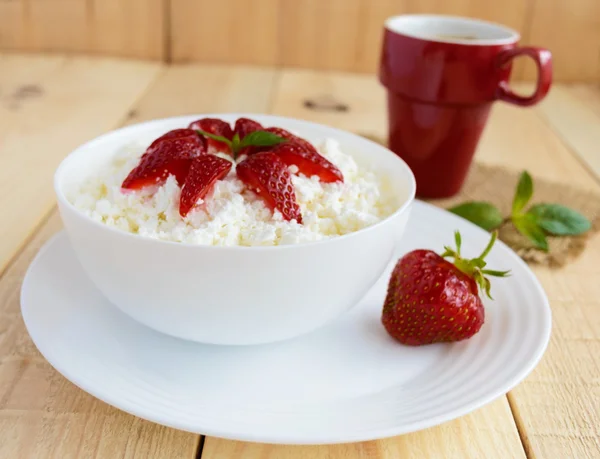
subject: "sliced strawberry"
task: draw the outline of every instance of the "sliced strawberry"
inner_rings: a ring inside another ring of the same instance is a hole
[[[265,132],[266,131],[279,136],[288,140],[292,140],[299,139],[299,137],[298,137],[286,130],[282,128],[276,127],[270,127],[265,129]]]
[[[256,131],[263,130],[263,126],[259,123],[253,120],[246,118],[239,118],[235,124],[234,130],[234,134],[238,134],[240,141],[249,134]],[[250,155],[262,150],[261,148],[256,146],[249,146],[243,148],[239,151],[237,156],[246,155]]]
[[[193,160],[181,192],[179,210],[181,216],[185,217],[194,206],[198,200],[206,197],[213,189],[216,182],[226,176],[229,172],[232,166],[231,162],[225,159],[212,155],[202,155]]]
[[[253,132],[264,129],[261,124],[253,120],[246,118],[240,118],[236,120],[234,131],[234,135],[236,132],[241,140],[247,135]]]
[[[229,123],[219,119],[213,118],[205,118],[192,122],[188,127],[193,130],[198,129],[208,133],[221,136],[231,140],[233,136],[233,132]],[[213,139],[207,138],[207,152],[213,154],[220,152],[231,154],[231,150],[230,146],[223,142]]]
[[[316,175],[319,177],[320,181],[328,183],[338,181],[343,183],[343,176],[340,170],[333,164],[317,152],[315,148],[310,143],[303,139],[296,138],[272,147],[269,151],[279,156],[284,163],[288,165],[294,165],[298,167],[299,172],[309,177]]]
[[[298,223],[302,223],[302,217],[300,209],[297,203],[294,188],[291,180],[291,176],[285,163],[276,155],[270,152],[265,152],[250,156],[238,165],[236,171],[239,178],[253,191],[257,193],[271,210],[277,209],[283,216],[287,220],[295,219]]]
[[[167,140],[171,140],[177,138],[181,138],[188,137],[195,138],[199,137],[197,133],[192,129],[187,129],[181,128],[183,129],[175,129],[168,132],[158,138],[152,142],[147,151],[152,149],[159,145],[162,141]]]
[[[122,184],[122,188],[131,189],[141,189],[147,186],[162,184],[172,173],[176,178],[179,184],[183,183],[187,174],[193,159],[205,153],[205,146],[201,138],[197,135],[162,139],[160,142],[155,141],[146,151],[140,160],[139,164],[131,171]]]

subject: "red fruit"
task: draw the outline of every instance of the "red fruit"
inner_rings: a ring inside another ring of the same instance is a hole
[[[253,120],[246,118],[239,118],[235,124],[234,130],[234,134],[238,134],[240,141],[246,136],[251,133],[256,131],[263,130],[263,126],[259,123]],[[237,157],[244,155],[250,155],[259,152],[265,149],[260,147],[254,146],[248,146],[241,149],[238,153]]]
[[[228,173],[232,167],[232,163],[225,159],[212,155],[202,155],[193,160],[181,192],[179,210],[181,216],[185,217],[194,206],[199,199],[203,199],[212,191],[217,180],[224,178]]]
[[[320,181],[328,183],[333,182],[343,182],[343,176],[340,170],[328,160],[319,154],[311,144],[303,139],[297,138],[277,145],[270,149],[269,151],[278,155],[286,165],[297,165],[299,172],[309,177],[316,175],[319,177]]]
[[[291,220],[295,219],[298,223],[302,223],[302,217],[300,209],[297,203],[294,188],[291,180],[291,176],[285,163],[276,155],[270,152],[265,152],[250,156],[239,164],[236,169],[238,177],[253,191],[257,193],[271,210],[276,209],[282,213],[283,217],[287,220]]]
[[[478,293],[478,285],[489,295],[490,282],[484,275],[504,277],[508,272],[485,270],[483,260],[490,250],[496,239],[496,232],[481,256],[472,260],[467,260],[460,257],[460,235],[457,231],[455,235],[457,246],[456,252],[448,248],[443,255],[456,258],[453,264],[431,250],[415,250],[407,254],[398,261],[391,276],[382,314],[382,322],[388,333],[399,342],[409,345],[421,345],[439,342],[451,342],[463,340],[471,337],[479,331],[484,322],[484,308]]]
[[[221,136],[231,140],[233,136],[233,132],[229,123],[219,119],[213,118],[205,118],[192,122],[188,127],[193,130],[198,129],[208,133]],[[209,138],[206,139],[207,145],[207,153],[214,154],[220,152],[231,154],[231,149],[229,145],[224,142]]]
[[[265,129],[265,131],[272,133],[279,136],[285,139],[290,140],[301,139],[288,131],[282,128],[278,127],[270,127]]]
[[[122,184],[122,188],[129,189],[141,189],[147,186],[162,184],[172,173],[180,184],[184,182],[193,159],[205,153],[205,145],[198,135],[190,135],[178,137],[168,132],[163,138],[159,138],[149,147],[141,158],[139,164],[131,171]]]
[[[236,132],[241,140],[250,133],[264,129],[261,124],[253,120],[246,118],[240,118],[236,120],[234,131],[234,135]]]
[[[193,138],[199,138],[198,134],[192,129],[185,129],[175,129],[168,132],[158,138],[152,142],[152,144],[148,147],[147,151],[157,147],[162,141],[167,140],[171,140],[177,138],[184,138],[188,137]]]

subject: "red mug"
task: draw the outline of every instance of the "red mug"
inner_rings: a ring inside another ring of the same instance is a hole
[[[520,37],[517,32],[504,26],[478,20],[448,16],[422,15],[401,15],[386,20],[379,76],[382,83],[388,90],[389,148],[407,162],[416,177],[418,197],[439,198],[452,196],[460,190],[468,171],[480,137],[486,123],[492,103],[498,99],[522,106],[532,105],[543,99],[550,89],[552,77],[552,64],[550,51],[541,48],[517,46]],[[534,60],[538,69],[537,87],[531,96],[521,96],[512,92],[508,83],[513,59],[518,56],[528,56]]]

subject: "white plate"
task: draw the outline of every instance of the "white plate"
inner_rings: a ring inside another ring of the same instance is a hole
[[[433,426],[471,412],[510,390],[534,368],[547,346],[551,329],[551,313],[545,293],[528,267],[507,247],[499,242],[487,258],[491,269],[512,269],[512,277],[495,280],[492,289],[495,301],[486,301],[486,322],[477,336],[465,342],[416,348],[403,346],[390,339],[380,324],[381,309],[391,266],[358,306],[334,323],[303,337],[276,344],[245,347],[208,346],[185,341],[157,333],[129,319],[106,301],[85,276],[75,258],[65,234],[61,232],[42,249],[30,267],[23,283],[21,299],[23,317],[34,343],[49,362],[69,380],[96,397],[127,412],[161,424],[206,435],[260,442],[305,444],[352,442],[387,437]],[[453,229],[461,230],[465,255],[476,255],[488,242],[488,234],[462,219],[430,205],[416,201],[400,254],[419,247],[438,250],[453,241]]]

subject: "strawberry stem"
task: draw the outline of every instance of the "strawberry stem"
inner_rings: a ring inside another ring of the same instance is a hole
[[[491,250],[497,239],[498,233],[497,231],[493,231],[491,234],[491,238],[488,244],[482,253],[478,258],[482,260],[488,255]]]
[[[440,255],[444,258],[452,257],[454,260],[453,264],[463,273],[475,280],[481,290],[492,300],[490,292],[491,284],[489,280],[486,276],[505,277],[509,275],[510,271],[487,270],[483,269],[486,265],[485,258],[490,252],[497,239],[498,234],[497,231],[492,232],[490,240],[485,248],[479,257],[471,259],[466,259],[461,257],[460,252],[462,241],[460,233],[455,230],[454,239],[455,237],[456,250],[444,245],[445,251]]]

